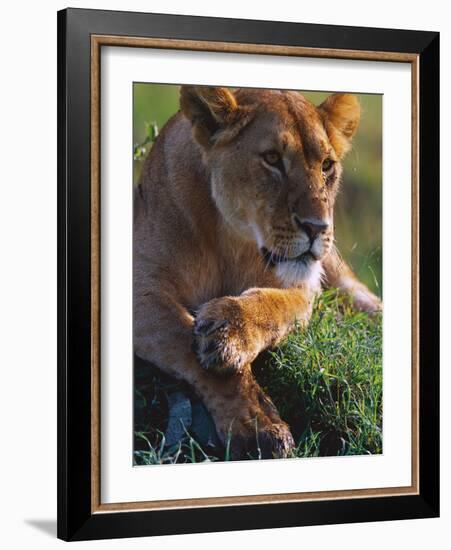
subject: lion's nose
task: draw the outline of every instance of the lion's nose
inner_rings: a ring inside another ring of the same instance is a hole
[[[322,232],[326,230],[330,226],[327,222],[322,220],[302,219],[295,215],[294,219],[298,227],[304,231],[308,236],[311,241],[315,240],[316,237]]]

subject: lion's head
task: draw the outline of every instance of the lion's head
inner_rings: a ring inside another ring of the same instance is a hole
[[[333,209],[342,171],[341,160],[350,147],[350,141],[358,126],[360,115],[360,108],[357,98],[350,94],[333,94],[317,108],[297,91],[286,91],[249,89],[231,90],[226,88],[182,86],[180,103],[184,115],[191,121],[195,138],[203,150],[203,158],[210,175],[213,197],[219,210],[230,225],[245,238],[254,240],[268,264],[276,267],[279,275],[290,284],[303,280],[330,250],[334,242]]]

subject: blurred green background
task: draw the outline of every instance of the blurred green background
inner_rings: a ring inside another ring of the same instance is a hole
[[[345,159],[343,183],[335,208],[336,241],[343,258],[350,264],[359,278],[369,286],[376,294],[381,295],[382,289],[382,96],[374,94],[357,94],[362,107],[362,116],[360,126],[353,142],[353,148]],[[139,177],[143,162],[152,145],[155,129],[161,129],[166,122],[179,108],[179,86],[142,83],[134,83],[133,128],[134,154],[134,184],[138,183]],[[318,106],[331,92],[302,92],[309,100]]]

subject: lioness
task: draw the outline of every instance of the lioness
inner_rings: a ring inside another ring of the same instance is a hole
[[[251,363],[262,350],[276,345],[296,323],[308,323],[314,298],[323,284],[336,287],[349,294],[358,310],[373,311],[381,307],[379,299],[357,280],[351,270],[339,257],[334,247],[333,209],[342,172],[341,161],[359,124],[360,108],[357,98],[349,94],[333,94],[317,108],[298,92],[250,89],[231,90],[219,87],[181,86],[180,111],[166,124],[146,160],[134,200],[134,345],[136,354],[173,376],[189,383],[202,399],[214,419],[219,437],[225,441],[231,432],[232,458],[244,457],[258,446],[263,457],[285,457],[294,443],[288,426],[280,417],[274,405],[252,376]]]

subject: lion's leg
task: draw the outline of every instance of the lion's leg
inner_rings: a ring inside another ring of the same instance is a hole
[[[338,254],[334,249],[322,262],[326,278],[326,285],[330,287],[336,288],[349,297],[353,305],[356,310],[371,313],[382,310],[382,301],[366,287],[363,283],[358,280],[356,276],[348,265]]]
[[[283,289],[263,288],[250,289],[238,297],[224,297],[212,300],[201,307],[195,319],[194,332],[196,340],[196,354],[202,366],[208,370],[225,373],[238,372],[254,360],[262,350],[274,346],[292,329],[297,321],[302,325],[308,322],[311,314],[313,296],[300,288]]]
[[[281,419],[275,407],[259,386],[253,376],[249,365],[244,366],[240,372],[226,377],[218,377],[202,368],[192,350],[194,319],[185,308],[173,300],[169,295],[163,296],[159,292],[159,296],[149,294],[135,299],[135,316],[134,339],[135,351],[138,356],[151,362],[167,373],[190,384],[205,404],[212,416],[220,438],[225,444],[230,432],[232,457],[239,458],[250,452],[254,455],[260,452],[263,458],[283,457],[294,444],[289,428]]]

